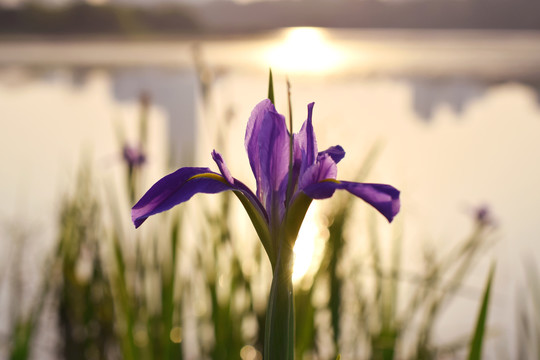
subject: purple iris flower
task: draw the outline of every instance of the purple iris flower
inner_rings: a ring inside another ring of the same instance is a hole
[[[276,232],[289,224],[287,213],[294,213],[299,220],[290,220],[298,229],[312,199],[323,199],[331,197],[336,190],[345,190],[362,199],[374,207],[391,222],[400,209],[399,191],[390,185],[352,182],[336,180],[337,172],[337,164],[346,154],[341,146],[333,146],[322,152],[318,152],[312,121],[313,102],[308,105],[308,116],[299,133],[293,135],[292,164],[290,162],[291,152],[291,136],[287,128],[284,116],[278,113],[270,100],[266,99],[259,103],[252,112],[248,122],[245,138],[245,145],[257,187],[255,193],[241,182],[232,176],[220,154],[214,150],[212,156],[219,169],[219,173],[203,167],[184,167],[166,176],[153,185],[132,209],[132,220],[137,228],[150,216],[162,212],[188,200],[197,193],[217,193],[228,190],[234,191],[245,207],[271,259],[276,245],[271,242],[277,237]]]
[[[479,225],[482,226],[486,226],[484,227],[490,226],[495,227],[497,224],[497,222],[493,215],[493,214],[489,206],[485,205],[481,205],[481,206],[474,208],[473,211],[474,218]]]
[[[131,168],[137,167],[143,165],[146,160],[146,156],[142,151],[140,147],[133,146],[125,144],[123,148],[123,158],[127,165]]]

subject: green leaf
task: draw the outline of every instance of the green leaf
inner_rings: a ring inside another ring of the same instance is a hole
[[[470,347],[469,360],[481,360],[482,345],[485,332],[490,294],[491,286],[495,270],[495,264],[492,264],[488,277],[484,293],[483,298],[482,304],[478,315],[477,320],[476,326],[474,334]]]
[[[269,75],[268,94],[268,99],[275,105],[274,97],[274,93],[273,78],[272,71],[273,70],[269,69]]]
[[[273,267],[274,267],[276,259],[276,254],[274,254],[274,249],[271,242],[270,233],[267,222],[264,217],[260,212],[242,192],[238,191],[233,191],[238,198],[241,202],[245,209],[260,239]]]
[[[286,235],[286,240],[289,246],[293,247],[297,237],[299,231],[305,216],[310,205],[313,199],[309,197],[302,192],[300,192],[296,198],[290,206],[286,215],[285,223]]]

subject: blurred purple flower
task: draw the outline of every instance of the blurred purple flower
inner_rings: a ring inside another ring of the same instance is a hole
[[[261,237],[260,226],[271,232],[281,228],[285,220],[286,212],[302,202],[308,205],[296,207],[302,208],[301,221],[311,199],[322,199],[331,197],[336,190],[345,190],[369,203],[391,222],[400,209],[399,191],[390,185],[337,181],[337,164],[346,154],[340,145],[331,147],[324,151],[318,152],[312,121],[313,102],[308,105],[308,116],[301,129],[293,138],[292,166],[290,171],[290,135],[283,116],[277,112],[270,100],[266,99],[259,103],[252,112],[246,128],[245,145],[257,187],[255,193],[231,175],[221,155],[214,150],[212,156],[219,169],[219,173],[200,167],[188,167],[182,168],[166,176],[153,185],[132,209],[132,220],[137,228],[150,216],[162,212],[188,200],[197,193],[218,193],[230,189],[239,195]]]
[[[123,158],[129,168],[133,168],[138,167],[144,164],[146,160],[146,156],[142,151],[140,147],[125,144],[123,148]]]
[[[496,226],[497,222],[494,217],[492,211],[491,211],[489,206],[485,205],[483,205],[473,209],[474,213],[474,218],[477,223],[482,226]]]

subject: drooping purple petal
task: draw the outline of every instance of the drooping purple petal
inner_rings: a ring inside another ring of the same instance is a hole
[[[132,220],[137,228],[150,216],[170,209],[175,206],[190,199],[194,195],[198,193],[217,193],[232,189],[232,186],[225,181],[219,174],[212,172],[209,168],[189,167],[184,167],[164,177],[152,186],[137,203],[132,207]],[[204,176],[206,174],[211,176]]]
[[[337,146],[332,146],[327,149],[327,150],[320,152],[319,152],[318,156],[320,156],[324,154],[328,154],[336,164],[340,162],[343,159],[345,155],[345,151],[344,150],[340,145],[335,145]]]
[[[352,194],[362,199],[371,205],[376,209],[391,222],[396,214],[399,212],[400,206],[399,191],[390,185],[382,184],[359,183],[343,181],[322,181],[322,182],[311,184],[303,190],[305,194],[314,199],[324,199],[332,196],[335,190],[340,189],[346,190]]]

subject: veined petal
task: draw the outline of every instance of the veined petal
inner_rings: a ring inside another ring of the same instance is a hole
[[[305,194],[314,199],[324,199],[332,196],[335,190],[340,189],[346,190],[352,194],[362,199],[371,205],[376,209],[391,222],[395,216],[399,212],[400,206],[399,191],[390,185],[382,184],[359,183],[353,182],[330,180],[326,180],[321,182],[312,184],[307,187],[303,190]]]
[[[232,186],[220,175],[207,168],[189,167],[184,167],[164,177],[154,184],[137,203],[132,207],[132,220],[137,228],[150,216],[170,209],[175,206],[190,199],[194,195],[198,193],[217,193],[232,189]]]
[[[167,210],[190,199],[194,195],[198,193],[217,193],[228,190],[232,190],[243,204],[262,242],[271,262],[275,262],[275,256],[272,248],[268,225],[268,216],[258,199],[248,187],[238,180],[233,178],[231,183],[223,176],[214,172],[207,168],[198,168],[186,167],[166,176],[153,185],[132,209],[132,220],[137,228],[150,216]],[[223,170],[227,167],[223,164]]]
[[[299,190],[302,190],[312,184],[320,182],[326,179],[336,179],[337,173],[337,168],[336,164],[330,155],[326,153],[319,153],[317,158],[317,162],[306,169],[304,173],[300,175],[299,184]]]
[[[275,111],[275,107],[269,99],[265,99],[255,106],[251,114],[247,125],[245,137],[245,146],[253,173],[256,181],[257,189],[256,193],[258,198],[262,200],[262,176],[261,164],[259,154],[259,136],[261,131],[261,127],[264,121],[265,114],[270,111]]]
[[[284,117],[274,110],[265,112],[258,136],[258,155],[260,162],[260,185],[262,198],[261,199],[271,218],[274,211],[279,210],[275,215],[281,215],[284,213],[285,201],[289,167],[289,152],[290,140]]]

